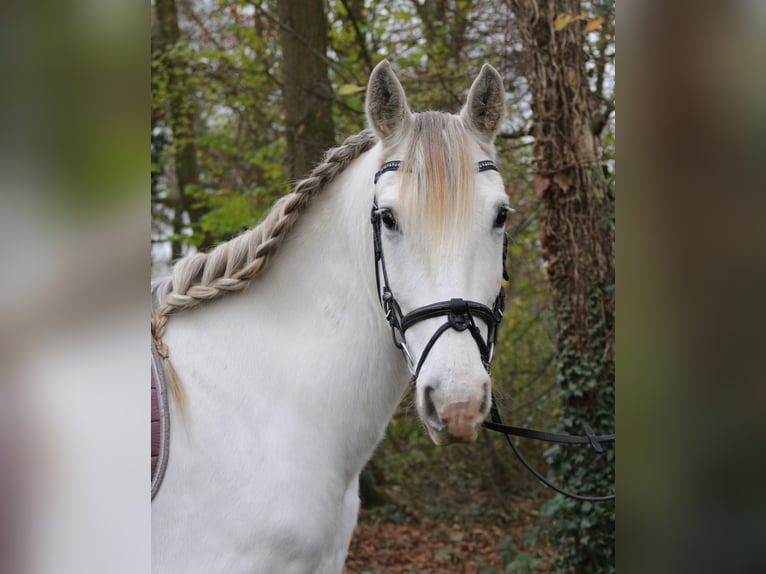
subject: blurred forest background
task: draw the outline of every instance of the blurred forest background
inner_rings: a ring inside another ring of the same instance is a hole
[[[326,149],[366,127],[364,104],[366,78],[376,63],[388,57],[399,76],[413,110],[458,111],[482,63],[491,63],[505,80],[508,116],[497,140],[498,162],[514,211],[509,220],[507,307],[492,372],[499,409],[509,424],[581,434],[586,421],[599,435],[614,431],[614,202],[615,192],[614,55],[614,2],[563,0],[154,0],[152,28],[152,275],[165,274],[173,260],[198,249],[204,250],[256,224],[291,183],[307,174]],[[500,436],[483,431],[476,444],[436,449],[420,425],[408,394],[362,478],[363,510],[347,563],[347,572],[611,572],[614,568],[614,503],[575,502],[555,496],[527,475]],[[557,483],[590,495],[610,494],[614,476],[613,448],[599,456],[584,447],[561,448],[519,440],[528,459]]]

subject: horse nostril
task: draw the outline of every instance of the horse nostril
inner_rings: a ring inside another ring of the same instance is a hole
[[[423,391],[423,401],[424,415],[437,430],[440,430],[444,428],[444,423],[439,416],[433,399],[434,387],[430,385],[425,385]]]
[[[426,385],[424,388],[424,406],[426,415],[430,417],[436,414],[436,411],[432,396],[434,389],[431,385]]]
[[[489,383],[483,383],[483,399],[480,410],[481,413],[488,413],[491,407],[492,397],[491,392],[489,387]]]

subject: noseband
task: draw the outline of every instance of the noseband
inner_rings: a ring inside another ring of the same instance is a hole
[[[391,289],[385,263],[381,235],[381,215],[376,198],[372,205],[371,220],[373,231],[377,292],[387,320],[391,328],[393,341],[396,347],[400,349],[405,357],[409,369],[415,382],[429,353],[440,336],[450,329],[460,332],[468,330],[476,343],[485,369],[489,371],[498,334],[498,327],[502,319],[505,302],[505,292],[502,285],[496,298],[492,309],[482,303],[456,298],[423,306],[404,314]],[[424,320],[446,316],[446,320],[434,333],[424,348],[417,363],[408,347],[405,334],[410,327]],[[401,165],[401,161],[392,161],[383,164],[373,180],[375,184],[383,173],[398,170]],[[478,172],[493,170],[499,171],[493,161],[485,160],[478,163]],[[505,263],[505,255],[507,251],[507,236],[505,236],[502,258],[503,264],[503,279],[508,279]],[[474,318],[482,319],[487,324],[487,335],[485,339]]]

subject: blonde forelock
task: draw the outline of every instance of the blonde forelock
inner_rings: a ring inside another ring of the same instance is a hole
[[[400,219],[403,229],[408,235],[421,242],[422,246],[430,251],[448,251],[460,244],[470,226],[473,205],[475,170],[470,144],[470,135],[457,116],[435,112],[424,112],[415,115],[415,119],[401,168],[402,176],[399,198]]]

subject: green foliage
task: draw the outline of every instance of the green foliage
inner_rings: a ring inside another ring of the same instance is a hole
[[[594,14],[605,18],[612,15],[614,10],[615,4],[615,0],[602,0],[600,1],[592,2],[592,10]]]
[[[614,567],[614,501],[594,503],[577,501],[557,495],[545,506],[545,513],[552,518],[551,539],[561,551],[560,560],[561,572],[595,573],[612,572]],[[613,433],[614,407],[614,393],[613,382],[601,380],[604,384],[596,384],[597,368],[592,359],[585,359],[565,369],[563,384],[563,410],[561,420],[561,431],[582,434],[583,424],[590,423],[599,434]],[[607,446],[604,453],[599,455],[585,445],[577,447],[557,445],[547,450],[545,456],[556,472],[556,476],[565,488],[585,495],[600,496],[611,493],[614,485],[614,449]],[[583,409],[581,402],[587,398],[588,408]]]
[[[215,242],[222,241],[256,223],[275,199],[288,190],[285,143],[282,134],[282,112],[280,88],[274,77],[278,71],[277,27],[261,18],[256,18],[247,2],[227,2],[215,6],[207,5],[187,9],[183,41],[165,53],[153,48],[152,72],[153,136],[163,134],[171,140],[157,154],[154,193],[157,223],[154,240],[160,242],[174,233],[162,223],[171,219],[173,211],[194,207],[198,216],[185,220],[183,239],[189,245],[198,245],[204,236]],[[173,125],[169,107],[172,94],[173,67],[183,61],[187,74],[184,90],[193,97],[197,116],[191,133],[196,146],[200,180],[192,194],[193,205],[179,205],[174,173],[174,155],[183,143],[171,129]]]

